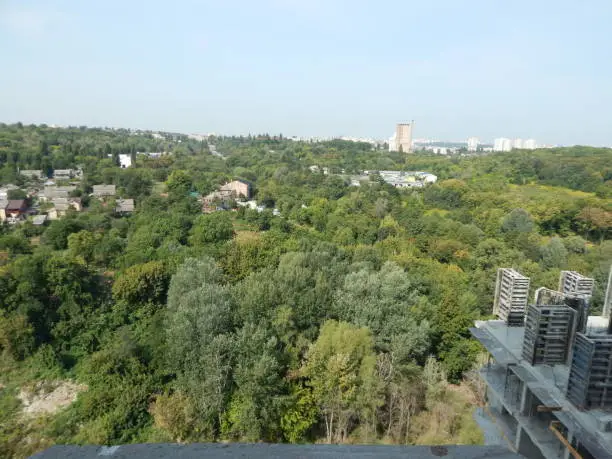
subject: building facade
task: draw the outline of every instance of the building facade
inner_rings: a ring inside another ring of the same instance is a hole
[[[389,144],[389,151],[401,151],[405,153],[409,153],[412,152],[413,126],[414,122],[409,123],[400,123],[396,125],[396,130],[394,136],[390,139]]]
[[[493,150],[497,152],[508,152],[512,150],[512,142],[510,139],[506,138],[498,138],[494,140],[494,145]]]
[[[476,137],[471,137],[467,139],[467,148],[468,152],[476,152],[480,143],[479,139]]]

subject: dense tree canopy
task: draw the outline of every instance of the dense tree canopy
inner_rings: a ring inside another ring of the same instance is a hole
[[[612,150],[581,147],[452,158],[384,151],[369,144],[340,141],[298,142],[272,136],[210,137],[203,141],[178,134],[78,127],[60,128],[0,124],[0,184],[14,183],[33,195],[42,185],[18,173],[23,169],[40,169],[49,177],[55,169],[82,168],[83,178],[74,185],[86,208],[40,227],[28,223],[0,226],[0,455],[23,457],[53,442],[109,444],[152,441],[388,442],[402,444],[435,443],[479,443],[482,439],[471,417],[472,405],[451,384],[460,384],[481,350],[467,332],[475,319],[490,316],[496,268],[512,266],[532,278],[532,285],[555,288],[560,269],[571,269],[596,278],[592,309],[599,311],[612,256]],[[18,393],[40,382],[74,380],[85,385],[74,404],[46,418],[22,419]],[[249,180],[263,212],[245,207],[204,215],[198,198],[231,179]],[[421,189],[396,189],[379,178],[351,187],[350,173],[392,170],[425,170],[438,176],[438,182]],[[116,184],[119,196],[136,199],[136,210],[130,215],[116,215],[113,202],[90,198],[93,184]],[[131,154],[135,166],[123,170],[114,163],[119,154]]]

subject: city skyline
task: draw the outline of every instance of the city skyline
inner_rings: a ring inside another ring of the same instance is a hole
[[[415,119],[419,137],[453,139],[509,137],[535,138],[544,143],[612,145],[612,114],[605,108],[612,103],[612,69],[605,31],[612,4],[599,0],[581,6],[567,0],[534,2],[522,0],[506,4],[481,0],[414,2],[384,0],[373,5],[366,1],[330,0],[264,0],[255,3],[239,0],[223,2],[178,0],[170,5],[159,0],[124,2],[25,1],[7,0],[0,5],[0,44],[4,45],[0,121],[13,122],[125,127],[176,132],[219,132],[235,134],[266,132],[300,136],[344,136],[389,138],[389,127],[402,120]],[[457,33],[457,24],[475,24]]]

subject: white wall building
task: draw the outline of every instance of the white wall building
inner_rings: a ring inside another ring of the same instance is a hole
[[[120,168],[128,168],[132,166],[132,160],[131,155],[127,154],[120,154],[119,157]]]
[[[537,144],[535,140],[533,139],[528,139],[524,141],[523,146],[524,149],[533,150],[537,148]]]
[[[498,138],[494,140],[494,145],[493,150],[499,152],[508,152],[512,150],[512,146],[513,144],[511,140],[507,138]]]
[[[524,148],[524,144],[523,139],[517,138],[518,139],[514,139],[512,143],[512,148],[515,149],[522,149]]]
[[[476,137],[471,137],[467,139],[467,150],[470,152],[476,152],[480,143],[479,139]]]

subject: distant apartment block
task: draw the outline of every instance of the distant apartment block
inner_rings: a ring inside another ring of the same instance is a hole
[[[479,138],[475,137],[471,137],[467,139],[467,148],[468,152],[475,152],[477,151],[480,144],[480,142]]]
[[[533,150],[537,148],[536,140],[532,139],[524,140],[520,138],[513,139],[505,138],[498,138],[494,140],[493,151],[500,152],[508,152],[514,149],[524,149]]]
[[[405,153],[409,153],[412,152],[413,128],[414,122],[409,123],[403,123],[397,124],[396,129],[394,136],[390,139],[389,144],[389,151],[401,151]]]
[[[537,144],[535,140],[533,139],[528,139],[523,142],[523,149],[533,150],[537,148]]]
[[[506,138],[498,138],[494,140],[494,143],[493,150],[497,152],[508,152],[512,150],[512,142],[510,139]]]

